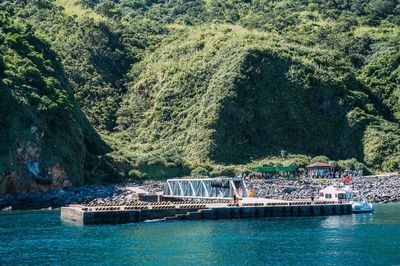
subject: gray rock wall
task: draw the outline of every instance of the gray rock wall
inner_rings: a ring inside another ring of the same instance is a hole
[[[275,198],[288,200],[297,199],[310,199],[313,194],[316,198],[320,190],[336,181],[335,180],[319,179],[302,179],[296,180],[280,179],[272,180],[257,179],[248,181],[249,185],[255,189],[255,196],[260,197]],[[374,176],[354,177],[352,182],[354,189],[359,190],[361,194],[373,202],[400,202],[400,174],[389,174],[391,175]]]

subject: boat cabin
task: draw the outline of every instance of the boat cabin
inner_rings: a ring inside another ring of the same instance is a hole
[[[339,186],[341,185],[336,186],[332,185],[327,187],[323,189],[319,192],[319,200],[336,201],[340,202],[342,201],[346,202],[358,197],[359,196],[359,192],[354,190],[352,190],[350,186]]]

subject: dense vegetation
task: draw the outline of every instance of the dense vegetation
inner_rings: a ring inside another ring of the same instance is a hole
[[[398,171],[400,160],[400,4],[398,0],[308,0],[288,1],[254,0],[250,1],[228,0],[76,0],[72,1],[60,0],[8,0],[0,3],[0,11],[11,20],[25,28],[46,46],[52,60],[60,57],[58,75],[65,73],[66,79],[56,78],[61,91],[72,91],[74,95],[65,94],[69,102],[77,101],[90,122],[112,149],[102,165],[132,177],[159,177],[191,175],[214,175],[244,170],[258,164],[295,164],[302,167],[314,157],[320,155],[328,156],[320,159],[336,161],[343,167],[390,171]],[[61,107],[63,114],[47,113],[65,120],[76,112]],[[11,120],[21,123],[19,117],[11,114],[0,122],[11,129]],[[19,81],[18,86],[46,87],[45,83],[33,85],[26,80]],[[41,76],[50,75],[38,66],[38,72],[31,79],[40,81]],[[12,86],[4,81],[6,77],[0,64],[1,83],[10,90]],[[82,157],[79,162],[64,162],[72,168],[86,160]],[[59,150],[60,155],[70,157],[73,151]],[[6,154],[11,147],[0,147],[1,154]],[[15,101],[21,101],[25,96],[14,95]],[[46,114],[38,113],[38,119],[47,119]],[[49,108],[52,95],[49,102],[43,102],[44,108]],[[21,67],[16,61],[8,65]],[[57,94],[57,89],[48,89]],[[35,106],[28,101],[26,106]]]
[[[107,152],[106,146],[92,127],[80,109],[74,98],[65,74],[56,54],[51,51],[49,44],[36,37],[29,26],[15,22],[4,16],[0,20],[0,49],[2,53],[0,59],[0,112],[1,116],[0,125],[0,176],[12,175],[16,170],[21,178],[31,175],[34,170],[29,173],[27,168],[36,161],[40,162],[40,168],[37,169],[42,179],[46,178],[49,167],[60,164],[70,176],[73,182],[80,183],[84,182],[85,171],[90,170],[90,165],[96,157]]]

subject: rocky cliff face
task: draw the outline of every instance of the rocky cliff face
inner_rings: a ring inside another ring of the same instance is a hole
[[[50,49],[47,43],[36,37],[29,28],[7,19],[0,19],[0,49],[2,53],[0,59],[0,195],[24,192],[41,192],[84,183],[86,169],[91,167],[90,159],[104,153],[105,146],[90,125],[75,100],[62,68],[56,55]]]
[[[36,126],[32,125],[30,129],[31,137],[30,139],[18,142],[15,149],[10,151],[8,158],[6,160],[15,168],[4,174],[0,183],[0,196],[9,193],[34,192],[44,192],[51,190],[63,188],[72,186],[72,183],[62,163],[60,162],[50,163],[46,163],[41,156],[44,139],[45,133],[37,128]]]

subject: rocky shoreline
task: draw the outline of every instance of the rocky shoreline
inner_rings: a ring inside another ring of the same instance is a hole
[[[267,180],[256,180],[258,179],[249,181],[250,186],[254,186],[256,197],[264,197],[281,199],[285,200],[304,199],[310,199],[313,195],[317,197],[320,190],[331,184],[333,180],[319,179],[307,179],[289,180],[285,179]],[[389,175],[370,176],[354,177],[352,182],[354,189],[358,191],[371,202],[380,202],[384,203],[393,202],[400,202],[400,174],[387,174]]]
[[[122,203],[134,200],[137,196],[137,188],[144,190],[150,193],[162,192],[164,182],[160,181],[147,181],[142,184],[128,183],[123,184],[101,185],[87,185],[83,186],[66,188],[58,190],[42,193],[22,193],[14,195],[7,195],[0,198],[0,210],[6,211],[10,210],[47,209],[58,208],[69,204],[90,203],[103,203],[112,201]]]
[[[152,194],[162,192],[164,182],[150,180],[140,184],[131,183],[108,185],[104,186],[96,185],[89,185],[67,188],[45,193],[24,193],[0,197],[0,210],[50,209],[77,203],[103,203],[112,201],[117,202],[122,204],[134,200],[137,195],[137,188],[144,190]],[[288,200],[299,199],[310,199],[312,195],[317,196],[320,190],[330,184],[334,180],[304,179],[293,180],[283,179],[270,180],[260,179],[248,180],[249,186],[254,188],[256,196]],[[353,186],[372,202],[400,202],[400,174],[388,174],[386,175],[357,177],[353,178]]]

